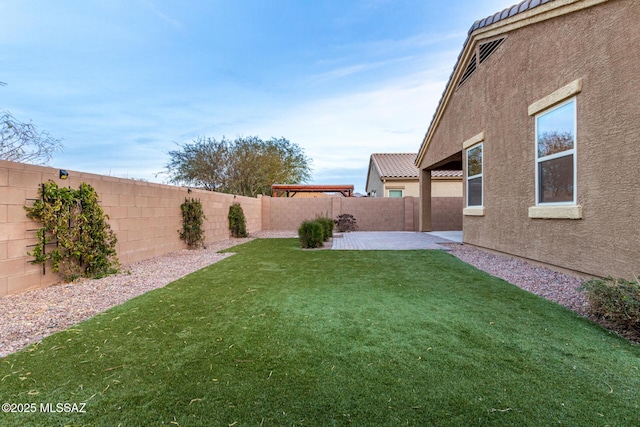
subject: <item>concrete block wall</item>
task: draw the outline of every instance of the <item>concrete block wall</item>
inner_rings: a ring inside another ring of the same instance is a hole
[[[417,199],[413,197],[395,198],[379,198],[347,198],[335,199],[340,206],[340,213],[347,213],[352,214],[356,219],[360,231],[414,231],[412,218],[413,216],[413,209],[406,210],[407,205],[411,205]],[[406,220],[405,213],[409,213],[409,221]]]
[[[4,161],[0,161],[0,296],[48,286],[61,280],[48,266],[44,275],[42,265],[30,265],[29,246],[36,243],[36,231],[40,225],[27,218],[24,206],[32,204],[42,183],[52,180],[60,186],[67,186],[77,189],[83,181],[96,189],[102,207],[109,218],[108,222],[119,239],[116,248],[120,264],[125,265],[186,248],[178,234],[182,220],[180,206],[187,197],[200,199],[205,215],[205,243],[229,239],[228,212],[230,204],[237,202],[243,206],[249,234],[264,230],[296,230],[303,221],[321,216],[335,218],[344,212],[354,215],[361,231],[417,231],[419,227],[419,199],[414,197],[394,198],[352,198],[334,197],[312,198],[272,198],[268,196],[253,198],[196,190],[189,192],[187,188],[71,171],[67,180],[60,180],[58,169]],[[460,230],[462,226],[462,198],[433,198],[433,230]]]
[[[296,230],[303,221],[313,219],[319,216],[328,216],[333,219],[342,214],[350,214],[354,216],[361,231],[417,231],[419,226],[418,207],[418,198],[413,197],[395,198],[350,198],[338,197],[307,199],[263,197],[262,211],[263,215],[263,230]]]
[[[44,276],[42,266],[30,264],[26,255],[29,246],[36,242],[34,229],[38,228],[38,224],[28,219],[24,207],[28,199],[37,197],[43,168],[31,167],[16,163],[0,162],[0,296],[10,293],[15,293],[31,287],[43,287],[56,280],[57,276],[49,271]],[[12,168],[4,167],[11,164]]]
[[[339,197],[307,199],[262,197],[262,229],[267,230],[296,230],[303,221],[313,219],[319,216],[328,216],[333,219],[342,214],[352,214],[356,219],[360,231],[419,231],[419,198],[415,197],[393,198],[349,198]],[[439,197],[432,200],[433,231],[456,230],[462,230],[462,197]]]
[[[36,230],[40,225],[28,219],[24,207],[33,203],[32,199],[37,198],[40,184],[51,180],[62,186],[78,188],[83,181],[95,188],[105,213],[109,216],[109,224],[118,237],[116,249],[120,263],[124,265],[185,248],[178,234],[182,222],[180,206],[186,197],[200,198],[206,218],[205,225],[206,242],[214,242],[229,238],[228,221],[228,210],[231,203],[238,202],[242,205],[247,221],[247,228],[250,233],[260,231],[262,227],[262,208],[260,199],[194,190],[190,194],[186,188],[71,171],[67,180],[60,180],[58,169],[4,161],[0,161],[0,296],[46,286],[59,281],[59,276],[48,269],[44,276],[42,266],[29,264],[28,246],[36,243]]]
[[[301,223],[306,220],[312,220],[319,216],[328,216],[334,218],[333,211],[333,202],[334,198],[325,197],[315,198],[275,198],[264,196],[261,199],[263,203],[263,217],[262,228],[265,230],[297,230]]]

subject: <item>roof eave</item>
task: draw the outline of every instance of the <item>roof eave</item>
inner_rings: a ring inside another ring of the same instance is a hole
[[[416,175],[411,175],[413,176],[381,176],[381,179],[388,180],[398,181],[399,180],[418,180],[420,176]]]
[[[372,169],[372,165],[374,165],[379,175],[380,175],[380,173],[376,162],[375,161],[373,153],[370,157],[370,161],[368,170],[366,183],[365,186],[365,191],[368,191],[369,187],[370,177]]]
[[[499,20],[488,25],[480,26],[484,20],[476,21],[472,26],[444,91],[430,125],[424,137],[414,163],[419,169],[423,160],[436,128],[447,106],[449,100],[456,89],[453,82],[457,82],[464,71],[464,66],[473,52],[478,41],[494,37],[536,23],[603,3],[610,0],[555,0],[541,3],[536,7]],[[504,10],[508,11],[514,9],[515,5]]]

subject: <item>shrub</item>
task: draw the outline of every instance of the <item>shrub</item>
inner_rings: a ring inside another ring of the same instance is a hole
[[[640,280],[630,281],[623,279],[616,279],[610,277],[603,279],[595,279],[584,282],[580,289],[586,292],[590,307],[589,309],[592,314],[610,323],[615,329],[624,334],[631,332],[636,335],[640,333]]]
[[[348,232],[357,230],[358,228],[356,221],[353,215],[349,214],[340,214],[334,222],[338,231],[343,232]]]
[[[83,182],[78,190],[57,186],[56,182],[50,181],[41,185],[39,192],[40,198],[35,201],[33,207],[24,206],[28,217],[42,224],[41,228],[37,230],[37,241],[32,252],[27,253],[35,257],[32,263],[45,264],[50,262],[53,271],[61,273],[66,281],[72,281],[80,277],[98,278],[118,272],[119,265],[115,248],[117,238],[107,221],[108,217],[98,202],[98,195],[93,187]]]
[[[315,220],[316,221],[306,221],[302,223],[298,230],[300,242],[302,248],[315,248],[323,246],[324,236],[324,229],[322,225],[319,221]]]
[[[238,203],[233,203],[230,207],[228,216],[229,222],[229,226],[231,233],[232,237],[247,237],[248,235],[246,229],[246,221],[245,216],[243,212],[242,206]]]
[[[325,217],[319,217],[315,219],[315,221],[319,222],[323,229],[323,241],[328,241],[333,235],[334,222],[332,219]]]
[[[204,246],[205,237],[203,227],[203,220],[207,218],[204,215],[202,205],[200,201],[196,199],[189,199],[185,198],[185,202],[181,206],[183,224],[182,231],[178,230],[180,237],[187,245],[191,249],[196,249]]]

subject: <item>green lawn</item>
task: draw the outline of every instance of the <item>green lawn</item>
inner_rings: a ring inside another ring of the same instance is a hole
[[[0,413],[0,425],[194,426],[379,425],[499,426],[504,425],[628,426],[640,424],[640,348],[565,309],[477,270],[442,251],[301,251],[296,239],[264,239],[233,248],[236,255],[108,311],[12,356],[0,360],[0,402],[36,404],[36,414]],[[86,403],[83,413],[41,413],[40,403]]]

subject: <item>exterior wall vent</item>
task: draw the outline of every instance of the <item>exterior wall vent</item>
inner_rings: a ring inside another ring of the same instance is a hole
[[[505,37],[501,37],[479,45],[475,52],[469,61],[467,66],[458,83],[457,87],[460,87],[475,71],[479,66],[481,64],[500,46],[505,39]]]
[[[479,45],[479,62],[482,63],[499,47],[504,40],[504,36],[503,38],[498,39]]]
[[[459,87],[473,74],[477,67],[477,54],[474,54],[472,58],[470,60],[467,67],[464,72],[459,81],[458,86]]]

